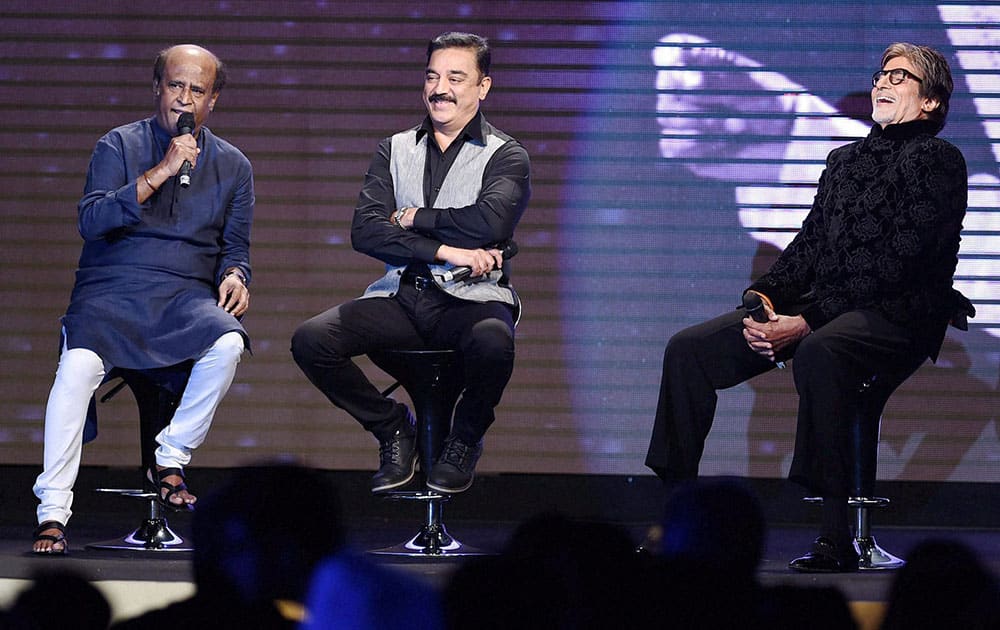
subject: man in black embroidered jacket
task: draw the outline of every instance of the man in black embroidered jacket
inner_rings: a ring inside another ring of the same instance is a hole
[[[382,492],[406,485],[414,475],[417,450],[412,417],[405,405],[381,395],[351,358],[383,349],[451,348],[461,350],[464,389],[443,449],[427,475],[428,488],[452,494],[470,488],[484,437],[513,369],[517,298],[508,281],[508,267],[502,257],[502,244],[510,240],[530,198],[530,159],[521,144],[488,123],[478,108],[490,89],[490,50],[485,39],[469,33],[444,33],[429,43],[423,93],[428,115],[422,124],[383,140],[370,165],[353,218],[351,237],[354,248],[387,264],[385,275],[369,286],[362,298],[337,306],[301,324],[292,340],[293,357],[312,383],[337,406],[346,410],[380,441],[380,468],[372,480],[372,492]],[[449,279],[449,271],[457,266],[471,269],[468,279]]]
[[[668,483],[697,476],[700,457],[713,419],[718,390],[731,387],[791,359],[799,403],[797,435],[790,477],[825,499],[820,536],[808,554],[791,562],[791,568],[806,571],[844,571],[857,569],[858,559],[851,542],[847,503],[853,459],[849,445],[848,421],[857,409],[857,389],[876,375],[897,387],[928,358],[936,360],[948,323],[964,299],[952,287],[967,196],[967,166],[958,148],[934,136],[944,125],[953,84],[946,59],[931,48],[895,43],[883,53],[881,70],[873,75],[872,101],[874,125],[868,137],[830,152],[812,208],[797,235],[769,270],[746,290],[762,300],[767,321],[755,322],[742,308],[677,333],[666,346],[657,414],[645,463]]]

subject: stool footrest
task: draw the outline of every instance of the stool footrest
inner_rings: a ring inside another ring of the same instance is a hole
[[[142,489],[114,488],[96,488],[95,492],[108,494],[112,494],[130,498],[153,499],[156,497],[156,493]]]
[[[848,497],[847,502],[848,506],[854,508],[880,508],[885,507],[890,504],[890,499],[883,497]],[[816,504],[822,504],[824,501],[823,497],[803,497],[804,502]]]
[[[390,491],[377,495],[389,500],[400,500],[425,501],[429,502],[434,501],[446,502],[450,500],[450,496],[446,494],[427,490],[429,491]]]
[[[889,498],[879,497],[848,497],[848,506],[856,508],[880,508],[888,506],[890,502]]]

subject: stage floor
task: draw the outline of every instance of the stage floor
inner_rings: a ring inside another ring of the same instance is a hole
[[[87,549],[87,544],[107,539],[112,532],[125,534],[131,526],[108,522],[104,525],[71,528],[71,554],[65,557],[38,557],[28,553],[30,526],[0,528],[0,606],[6,607],[37,571],[67,569],[85,576],[99,587],[111,603],[116,618],[127,618],[187,597],[193,593],[190,552],[122,552]],[[806,575],[789,571],[787,562],[807,549],[814,533],[806,527],[773,527],[769,530],[766,551],[758,572],[758,580],[765,585],[785,584],[838,587],[852,603],[884,602],[893,578],[893,571],[874,571],[834,575]],[[878,543],[892,553],[905,557],[908,550],[920,541],[932,537],[958,539],[974,549],[995,574],[1000,575],[1000,531],[927,529],[891,527],[876,531]],[[419,517],[410,522],[402,514],[399,519],[372,519],[349,523],[349,541],[354,550],[371,550],[404,542],[419,529]],[[449,533],[465,544],[487,551],[499,550],[516,526],[513,522],[452,521],[447,523]],[[400,558],[371,554],[372,560],[418,577],[437,587],[445,584],[461,558]],[[182,517],[174,517],[170,525],[182,535],[185,528]],[[637,525],[629,528],[637,541],[642,539],[646,528]]]
[[[97,584],[111,602],[116,618],[124,618],[186,597],[193,592],[190,552],[124,552],[88,549],[86,545],[124,535],[140,524],[144,514],[143,503],[79,490],[68,534],[72,553],[65,557],[40,557],[29,554],[34,502],[30,492],[33,471],[17,467],[4,467],[0,498],[0,607],[6,607],[36,572],[55,568],[75,571]],[[488,489],[505,485],[498,480],[486,478],[444,511],[448,532],[463,543],[490,553],[500,550],[522,519],[547,509],[556,509],[582,520],[602,520],[584,510],[574,514],[567,504],[546,505],[526,489],[518,503],[523,509],[515,512],[499,497],[518,492],[516,487],[495,496]],[[787,562],[807,550],[815,532],[813,527],[773,517],[769,512],[766,550],[757,575],[763,585],[789,584],[838,587],[852,603],[885,602],[893,576],[892,571],[871,571],[852,574],[816,575],[799,574],[787,569]],[[403,543],[419,531],[424,516],[421,504],[378,500],[359,490],[343,492],[344,516],[350,547],[362,552]],[[995,574],[1000,575],[1000,528],[885,524],[875,519],[873,534],[884,549],[903,558],[916,543],[929,538],[956,539],[968,545]],[[462,558],[402,558],[371,554],[372,560],[418,577],[436,587],[443,587]],[[658,505],[633,508],[617,506],[615,522],[627,529],[638,545],[656,519]],[[78,488],[97,487],[110,476],[135,476],[132,472],[84,469]],[[369,473],[334,473],[341,488],[364,488]],[[170,526],[182,536],[188,536],[190,515],[171,515]],[[204,484],[215,475],[208,471],[199,478]],[[513,484],[534,487],[522,479]],[[645,497],[646,504],[658,501]]]

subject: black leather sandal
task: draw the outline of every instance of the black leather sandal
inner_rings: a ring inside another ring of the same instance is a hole
[[[171,497],[181,491],[186,491],[187,487],[184,481],[184,474],[181,468],[172,467],[160,470],[150,469],[147,472],[147,478],[156,496],[156,500],[164,507],[176,512],[190,512],[194,511],[194,505],[189,503],[182,502],[178,504],[170,501]],[[165,481],[165,478],[172,475],[176,475],[181,477],[182,481],[178,486]],[[168,492],[164,495],[163,490]]]
[[[65,527],[62,523],[52,520],[40,523],[33,533],[33,542],[42,541],[50,541],[53,546],[48,550],[37,551],[32,549],[33,553],[39,555],[65,555],[68,550],[68,541],[65,535]],[[45,534],[41,533],[52,528],[59,531],[58,535]],[[61,550],[54,547],[58,544],[62,544]]]

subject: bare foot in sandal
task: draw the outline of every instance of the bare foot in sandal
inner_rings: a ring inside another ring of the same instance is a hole
[[[32,552],[38,554],[49,554],[58,555],[65,554],[68,548],[68,544],[65,535],[65,529],[63,525],[56,521],[45,521],[36,528],[33,534],[33,543]]]
[[[159,486],[160,502],[165,504],[177,510],[192,510],[198,498],[190,493],[186,486],[183,471],[179,468],[170,468],[157,465],[157,482]]]

